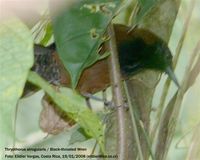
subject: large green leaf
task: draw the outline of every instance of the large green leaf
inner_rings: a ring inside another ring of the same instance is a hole
[[[96,53],[99,47],[103,40],[102,36],[105,32],[107,26],[111,20],[116,9],[120,2],[120,0],[110,0],[108,1],[104,0],[74,0],[70,7],[66,8],[61,14],[54,18],[53,23],[53,28],[55,40],[58,52],[61,59],[64,65],[69,72],[71,77],[72,83],[72,87],[75,88],[79,79],[81,72],[86,68],[95,62],[99,59],[99,55]]]
[[[83,129],[85,130],[86,134],[94,138],[98,141],[103,152],[104,150],[104,144],[103,127],[101,122],[96,114],[91,111],[88,107],[84,106],[82,102],[83,98],[79,95],[73,91],[70,92],[68,89],[68,94],[72,95],[74,96],[67,97],[66,94],[61,93],[56,91],[52,88],[50,84],[49,84],[37,74],[34,72],[30,72],[28,77],[28,81],[36,85],[44,90],[51,98],[55,103],[57,105],[64,111],[68,114],[68,116],[78,122]],[[75,97],[73,98],[70,97]]]
[[[0,149],[2,152],[1,148],[7,146],[10,141],[13,135],[13,125],[15,109],[18,100],[21,96],[28,72],[33,63],[33,42],[31,34],[27,27],[22,23],[18,20],[13,18],[0,23],[0,81],[0,140]]]

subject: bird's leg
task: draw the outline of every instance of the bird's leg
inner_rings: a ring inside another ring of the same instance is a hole
[[[89,93],[83,93],[85,94],[81,94],[86,98],[86,101],[87,103],[87,99],[92,99],[98,101],[103,102],[105,106],[110,106],[112,109],[113,105],[112,101],[104,101],[104,99],[100,98]]]
[[[86,100],[86,104],[88,107],[88,108],[92,110],[92,106],[90,102],[90,98],[86,97],[85,100]]]
[[[107,97],[106,90],[105,88],[102,92],[102,94],[103,100],[107,101]]]
[[[107,102],[107,97],[106,90],[105,88],[102,92],[103,101],[106,102]],[[104,102],[104,108],[108,107],[107,106]]]

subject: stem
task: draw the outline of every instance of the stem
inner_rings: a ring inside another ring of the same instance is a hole
[[[163,118],[167,118],[167,120],[162,121],[166,124],[167,123],[168,130],[168,134],[165,136],[166,138],[165,142],[162,141],[161,143],[165,143],[165,146],[161,148],[165,149],[164,150],[164,153],[161,154],[162,158],[163,159],[165,160],[171,143],[172,141],[173,136],[174,136],[177,123],[179,116],[180,111],[183,98],[187,90],[188,83],[190,78],[190,76],[188,76],[188,74],[190,71],[192,67],[193,63],[195,59],[198,54],[199,47],[200,45],[200,41],[199,41],[196,46],[192,54],[188,64],[185,71],[181,86],[182,86],[178,92],[173,106],[171,106],[173,110],[172,111],[170,114],[171,115],[163,116]],[[168,110],[168,108],[167,107],[164,113],[165,114],[167,114]],[[161,133],[159,135],[163,136],[163,132],[159,132]],[[159,148],[159,142],[157,145],[157,148]],[[161,129],[160,131],[162,131]],[[160,157],[159,159],[161,159]]]
[[[183,27],[184,27],[182,33],[182,34],[177,47],[176,50],[176,54],[173,61],[174,68],[176,67],[180,54],[182,47],[184,43],[185,37],[188,30],[190,21],[192,16],[193,11],[195,6],[196,0],[192,0],[191,3],[190,8],[189,6],[189,11],[187,12],[189,12],[187,16]]]
[[[182,32],[181,37],[178,44],[176,49],[176,53],[173,59],[173,68],[175,69],[177,65],[177,64],[180,54],[185,38],[187,32],[189,27],[189,24],[191,19],[193,8],[194,10],[195,2],[197,0],[192,0],[188,13],[187,18],[186,18]],[[164,106],[168,93],[171,82],[169,76],[165,82],[163,92],[161,96],[161,99],[159,104],[157,108],[158,108],[158,110],[156,120],[157,118],[155,125],[154,123],[153,129],[151,135],[152,139],[154,140],[156,135],[155,135],[160,122],[161,122],[162,114],[163,111],[165,106]]]
[[[123,98],[122,89],[122,84],[120,74],[120,70],[118,60],[118,55],[115,37],[114,29],[112,24],[110,24],[107,29],[110,39],[108,43],[108,46],[111,53],[110,60],[110,77],[112,85],[112,89],[114,101],[114,104],[117,110],[118,130],[118,160],[126,160],[127,158],[128,149],[126,140],[125,127],[125,110]]]
[[[139,154],[139,156],[140,160],[144,160],[144,157],[142,151],[142,147],[140,142],[139,133],[138,135],[138,130],[136,122],[135,113],[134,115],[133,107],[131,102],[131,98],[128,91],[128,87],[126,82],[124,83],[126,95],[127,96],[128,104],[130,111],[131,118],[133,129],[134,136],[136,141],[136,146],[138,150]]]

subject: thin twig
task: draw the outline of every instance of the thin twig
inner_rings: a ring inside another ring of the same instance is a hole
[[[160,99],[161,99],[159,104],[157,108],[158,108],[156,116],[156,120],[157,119],[155,123],[152,128],[151,132],[149,133],[151,133],[150,138],[151,136],[152,141],[154,141],[156,135],[157,129],[159,125],[160,121],[161,123],[162,114],[164,107],[165,102],[167,97],[170,85],[171,80],[168,78],[167,79],[165,82],[162,94]]]
[[[186,90],[190,89],[188,88],[192,86],[196,79],[200,71],[200,54],[198,54],[198,58],[196,63],[192,70],[190,71],[189,76],[190,77],[187,85]],[[200,49],[200,40],[199,40],[196,47],[194,52],[199,53]]]
[[[188,13],[188,14],[185,21],[184,26],[181,37],[179,41],[178,45],[176,49],[176,54],[174,58],[173,63],[174,68],[176,67],[180,54],[182,47],[184,43],[185,37],[187,33],[189,26],[190,21],[192,16],[193,10],[195,6],[196,0],[193,0],[189,3],[191,3]]]
[[[170,101],[167,106],[164,113],[162,115],[160,124],[159,129],[159,131],[157,137],[156,137],[158,140],[155,147],[155,155],[156,159],[161,160],[163,160],[164,155],[166,151],[164,150],[166,150],[167,138],[170,133],[169,124],[171,114],[172,116],[173,109],[177,96],[177,91],[176,93]]]
[[[152,151],[152,143],[149,137],[149,136],[146,131],[144,125],[142,121],[140,121],[140,125],[142,129],[142,131],[146,140],[148,146],[149,152],[151,156],[152,160],[155,160],[155,157]]]
[[[133,129],[134,137],[136,141],[136,145],[139,153],[139,156],[140,160],[144,160],[144,157],[142,151],[142,147],[140,142],[139,133],[138,135],[138,130],[136,122],[135,113],[134,115],[133,107],[131,102],[131,98],[128,91],[127,83],[125,81],[124,86],[125,90],[128,103],[128,104],[130,111],[131,118]]]
[[[122,84],[120,74],[120,72],[118,60],[118,56],[116,43],[114,30],[112,24],[110,24],[107,29],[110,39],[108,43],[108,46],[111,53],[110,60],[110,77],[112,84],[112,89],[114,101],[117,111],[117,116],[118,124],[117,122],[118,128],[118,160],[126,160],[127,158],[128,149],[126,140],[125,127],[125,109],[123,99],[122,88]]]
[[[132,12],[131,13],[128,24],[130,26],[132,26],[129,31],[130,32],[136,27],[136,23],[134,26],[133,23],[134,25],[134,20],[140,8],[139,3],[138,1],[137,1],[134,7]]]

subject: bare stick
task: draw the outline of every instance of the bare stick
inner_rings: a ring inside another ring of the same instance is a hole
[[[123,99],[122,88],[122,84],[120,74],[120,70],[118,60],[117,46],[116,45],[114,29],[112,24],[111,23],[108,27],[108,32],[110,39],[108,43],[108,46],[111,53],[110,60],[110,77],[112,84],[112,89],[114,101],[115,106],[117,110],[118,128],[118,160],[126,160],[127,158],[128,149],[126,140],[125,127],[125,109]]]
[[[140,160],[144,160],[144,157],[142,152],[142,148],[138,132],[137,124],[136,123],[136,119],[134,114],[133,107],[131,102],[131,98],[128,91],[128,87],[126,82],[124,83],[126,95],[127,96],[128,104],[130,111],[131,118],[133,129],[134,136],[136,141],[136,145],[138,150]]]

